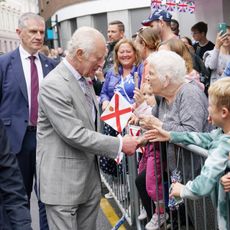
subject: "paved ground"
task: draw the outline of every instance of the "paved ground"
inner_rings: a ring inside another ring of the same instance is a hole
[[[39,224],[38,211],[37,200],[35,195],[33,192],[31,199],[31,206],[32,222],[32,226],[33,230],[39,230]],[[99,213],[97,220],[97,225],[96,230],[111,230],[112,228],[112,227],[108,220],[100,208]],[[112,198],[110,201],[110,204],[112,204],[113,208],[119,217],[120,218],[121,213],[119,213],[119,211],[115,204],[115,201],[114,203]],[[129,229],[127,227],[127,225],[125,229]],[[115,212],[114,214],[111,215],[115,215]]]

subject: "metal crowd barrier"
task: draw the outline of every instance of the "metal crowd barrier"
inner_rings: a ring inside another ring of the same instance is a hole
[[[122,164],[122,169],[120,173],[118,172],[117,176],[113,176],[106,174],[101,171],[101,176],[103,182],[111,193],[115,201],[123,215],[117,226],[120,226],[125,219],[132,228],[132,229],[143,230],[147,221],[139,221],[138,217],[140,213],[141,204],[137,189],[136,190],[135,180],[137,176],[138,158],[138,152],[136,154],[130,157],[124,157]],[[206,197],[195,201],[185,199],[182,206],[181,205],[173,211],[166,206],[165,210],[169,215],[169,219],[159,229],[168,229],[175,230],[173,229],[200,230],[217,230],[216,212],[211,203],[210,197]],[[199,147],[192,145],[186,146],[178,145],[174,145],[175,149],[175,154],[180,154],[180,167],[183,175],[182,182],[184,185],[187,181],[184,175],[186,174],[186,170],[191,170],[191,174],[192,178],[195,178],[197,174],[195,173],[197,166],[202,167],[206,157],[207,157],[207,151]],[[161,147],[161,164],[162,182],[164,185],[170,182],[170,175],[168,167],[164,168],[163,163],[163,147]],[[185,168],[185,159],[187,162],[189,158],[191,168]],[[167,186],[163,186],[164,194],[167,194]],[[164,195],[165,204],[167,204],[168,199],[167,195]],[[168,177],[166,180],[163,175],[166,170]],[[228,217],[228,229],[230,229],[230,221]],[[228,212],[230,217],[230,207],[228,206]],[[229,194],[228,196],[228,203],[230,203]],[[197,163],[197,157],[199,160],[199,166]],[[115,227],[112,229],[119,229],[119,227]],[[197,165],[193,165],[195,161]],[[168,161],[167,156],[165,161]]]

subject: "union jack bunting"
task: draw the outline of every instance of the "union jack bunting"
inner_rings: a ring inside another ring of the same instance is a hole
[[[176,11],[177,9],[177,5],[175,0],[171,0],[173,1],[167,1],[166,4],[166,10],[169,11]]]
[[[152,12],[157,9],[162,9],[160,10],[183,12],[194,13],[195,9],[195,0],[152,0],[151,3],[151,10]]]
[[[188,12],[192,14],[193,12],[194,14],[195,8],[195,4],[193,2],[189,2],[191,3],[188,3]]]
[[[151,7],[152,11],[158,9],[162,9],[163,4],[162,6],[162,0],[152,0]]]
[[[187,9],[188,5],[187,3],[179,3],[178,6],[178,11],[181,12],[187,12],[188,8]]]

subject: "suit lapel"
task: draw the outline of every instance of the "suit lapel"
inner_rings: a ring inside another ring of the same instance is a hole
[[[50,71],[52,69],[53,69],[51,65],[50,64],[49,60],[45,57],[43,55],[39,54],[39,59],[40,57],[43,73],[43,77],[47,75]]]
[[[12,53],[12,66],[13,66],[12,70],[13,74],[16,78],[17,79],[21,90],[23,95],[26,100],[27,101],[28,101],[28,97],[27,90],[26,82],[23,69],[22,66],[21,58],[20,56],[19,49],[16,49],[15,52]]]
[[[87,103],[86,104],[86,99],[85,95],[82,90],[79,83],[75,77],[72,74],[66,67],[63,63],[61,63],[59,64],[63,72],[63,77],[68,81],[69,85],[70,88],[73,95],[73,98],[81,104],[81,107],[79,104],[79,107],[83,110],[84,110],[88,117],[91,125],[94,130],[95,130],[95,124],[92,118],[91,112],[89,107]],[[95,107],[96,109],[97,110],[97,107]],[[98,113],[97,111],[95,112]],[[95,104],[95,101],[94,102]]]

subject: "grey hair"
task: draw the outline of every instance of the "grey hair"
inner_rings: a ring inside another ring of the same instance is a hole
[[[166,80],[166,76],[167,76],[171,84],[179,84],[183,82],[184,82],[186,73],[187,72],[185,62],[183,58],[174,52],[170,51],[162,50],[161,51],[155,52],[149,55],[148,59],[147,60],[150,66],[153,66],[160,80],[163,82]]]
[[[103,35],[97,30],[91,27],[81,27],[75,31],[70,40],[68,43],[67,48],[68,55],[70,58],[74,58],[77,49],[82,49],[86,57],[88,57],[90,54],[95,52],[95,43],[98,39],[102,39],[105,43],[106,45],[106,41]]]
[[[18,28],[22,29],[23,28],[27,27],[26,21],[31,20],[29,19],[33,19],[35,20],[44,22],[45,25],[45,21],[44,18],[39,15],[36,14],[31,12],[28,12],[23,14],[19,17],[18,24]]]

